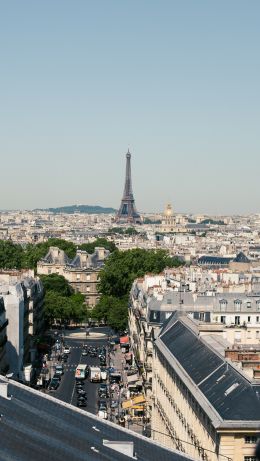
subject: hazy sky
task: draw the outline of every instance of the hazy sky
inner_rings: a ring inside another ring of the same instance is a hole
[[[260,4],[259,0],[189,0],[0,0],[0,152],[1,158],[0,209],[58,206],[75,203],[119,207],[124,185],[125,153],[129,147],[132,154],[133,188],[138,211],[160,211],[170,201],[176,211],[219,214],[260,212]]]

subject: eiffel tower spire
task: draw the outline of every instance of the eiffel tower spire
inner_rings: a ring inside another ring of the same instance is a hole
[[[131,154],[128,148],[126,156],[126,170],[125,183],[123,197],[121,203],[120,208],[117,214],[116,219],[117,222],[125,223],[129,222],[130,223],[141,223],[141,219],[136,209],[133,194],[132,188],[131,171]]]

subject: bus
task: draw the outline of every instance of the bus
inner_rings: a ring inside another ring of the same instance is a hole
[[[86,378],[88,373],[88,368],[86,364],[79,364],[76,369],[75,374],[75,379],[77,379],[82,380]]]

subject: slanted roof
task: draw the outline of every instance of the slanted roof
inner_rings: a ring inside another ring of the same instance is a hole
[[[210,256],[205,255],[198,258],[198,264],[213,265],[228,265],[231,260],[232,262],[233,258],[228,257]]]
[[[233,261],[233,262],[244,263],[250,263],[250,261],[247,257],[243,252],[240,252]]]
[[[166,359],[172,367],[181,374],[183,369],[185,373],[184,377],[188,375],[192,393],[200,402],[203,398],[204,408],[211,407],[219,416],[223,423],[227,421],[232,424],[242,421],[244,425],[251,423],[260,429],[260,384],[254,385],[247,379],[233,366],[224,359],[205,342],[199,337],[197,333],[189,328],[182,319],[177,319],[173,324],[168,327],[155,342],[161,353],[164,353],[164,348],[160,346],[160,341],[170,354],[165,353]]]
[[[137,460],[152,461],[183,461],[193,459],[174,450],[166,449],[157,443],[126,429],[120,427],[110,422],[104,421],[91,414],[20,384],[12,381],[9,385],[9,392],[12,396],[11,401],[0,396],[0,411],[2,415],[0,423],[1,452],[0,456],[1,460],[23,461],[94,461],[99,460],[110,461],[118,461],[129,460],[130,458],[103,445],[103,440],[118,441],[129,441],[134,443],[134,451],[137,455]],[[6,378],[1,377],[0,381],[8,382]]]

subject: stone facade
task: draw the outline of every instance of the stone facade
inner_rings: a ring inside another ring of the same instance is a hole
[[[22,377],[23,365],[32,363],[36,357],[36,349],[35,340],[44,330],[43,304],[44,294],[41,282],[38,278],[32,277],[33,272],[31,273],[12,271],[5,271],[0,274],[0,292],[5,304],[6,316],[8,320],[7,333],[7,357],[10,371]]]
[[[0,297],[0,375],[8,370],[8,365],[6,353],[7,333],[7,329],[8,321],[6,318],[6,312],[4,304],[4,301],[2,297]]]
[[[198,332],[187,318],[176,315],[163,330],[155,342],[153,361],[153,396],[152,419],[152,438],[169,447],[176,448],[199,460],[220,461],[229,458],[236,461],[244,461],[254,454],[255,443],[260,433],[260,403],[258,397],[259,385],[253,386],[236,367],[230,365],[207,345],[203,340],[198,338]]]
[[[50,247],[46,256],[37,263],[37,273],[43,275],[57,274],[63,276],[75,290],[85,295],[86,303],[91,307],[95,306],[100,296],[97,289],[97,285],[99,280],[99,273],[104,264],[105,259],[109,256],[110,252],[102,247],[95,248],[95,252],[91,255],[84,251],[78,250],[75,257],[71,261],[67,256],[64,251],[56,247]]]

